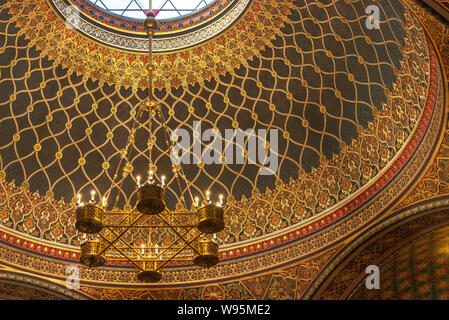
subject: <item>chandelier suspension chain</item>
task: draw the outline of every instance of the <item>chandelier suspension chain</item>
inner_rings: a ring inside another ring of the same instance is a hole
[[[190,186],[184,174],[183,168],[180,164],[178,165],[172,164],[172,166],[175,172],[174,172],[180,192],[181,192],[181,200],[182,200],[185,207],[185,209],[187,209],[187,205],[185,199],[185,198],[182,194],[182,190],[181,183],[178,170],[180,171],[186,183],[187,189],[189,193],[191,199],[192,205],[194,202],[193,195],[191,191]],[[158,112],[160,117],[162,121],[162,125],[164,133],[165,140],[168,148],[171,150],[173,146],[173,141],[171,145],[169,140],[167,127],[165,122],[165,118],[163,114],[161,109],[159,108]]]
[[[113,209],[117,208],[121,189],[126,176],[126,164],[128,164],[131,158],[134,142],[136,130],[136,128],[138,124],[138,120],[134,119],[133,127],[131,131],[131,134],[128,140],[128,144],[125,149],[126,156],[125,158],[121,157],[119,165],[117,168],[117,171],[114,177],[113,183],[117,177],[116,177],[123,161],[126,157],[126,162],[123,174],[118,184],[118,189],[116,198],[114,204]],[[141,109],[141,104],[139,104],[138,111],[138,118],[142,117],[143,113]],[[117,186],[117,183],[115,183],[115,186]],[[111,190],[112,192],[112,188],[111,186]]]
[[[169,133],[165,118],[161,109],[161,106],[157,104],[154,98],[153,76],[153,72],[155,68],[153,61],[153,32],[149,32],[149,63],[147,68],[148,72],[148,94],[149,98],[148,102],[149,120],[149,167],[150,165],[149,171],[152,171],[152,149],[154,144],[152,131],[153,111],[153,107],[157,109],[160,118],[164,136],[167,146],[170,155],[170,153],[175,143],[173,140],[170,144]],[[187,190],[191,200],[192,206],[194,202],[193,195],[189,184],[185,176],[184,171],[181,165],[176,165],[172,163],[173,172],[177,181],[178,188],[181,195],[180,197],[185,209],[187,209],[187,204],[185,198],[183,194],[183,190],[181,185],[180,174],[183,178],[186,184]],[[149,0],[149,13],[152,13],[152,0]]]
[[[148,97],[149,125],[149,140],[148,144],[149,152],[149,171],[151,171],[153,163],[152,162],[152,155],[153,143],[156,143],[153,140],[152,128],[153,114],[151,107],[154,98],[153,85],[153,77],[152,73],[154,69],[152,48],[153,44],[153,34],[149,32],[149,63],[147,68],[148,72]],[[152,13],[152,0],[149,0],[149,10],[148,14]]]

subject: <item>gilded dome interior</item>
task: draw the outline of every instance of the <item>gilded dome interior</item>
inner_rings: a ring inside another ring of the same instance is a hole
[[[352,299],[414,299],[421,300],[425,299],[438,300],[448,300],[448,279],[447,268],[449,261],[449,253],[447,245],[448,237],[448,227],[444,227],[425,234],[401,248],[382,263],[380,267],[384,276],[384,282],[385,290],[382,292],[367,291],[362,282],[351,296]]]
[[[189,144],[180,185],[173,170],[161,120],[155,119],[152,156],[157,180],[166,175],[166,201],[170,210],[183,210],[193,205],[193,197],[206,198],[206,191],[225,196],[224,219],[226,228],[217,234],[220,263],[211,269],[201,270],[189,263],[169,263],[161,284],[146,298],[205,299],[218,296],[224,299],[374,298],[396,296],[398,291],[367,293],[362,291],[360,263],[348,260],[364,241],[370,241],[390,227],[400,228],[429,210],[445,206],[448,189],[446,131],[447,80],[446,75],[447,48],[438,35],[449,34],[446,21],[416,0],[376,0],[381,28],[368,28],[367,1],[257,0],[191,1],[186,8],[183,1],[153,1],[157,19],[161,18],[154,38],[154,91],[170,133],[180,130],[201,138],[199,145]],[[122,1],[118,7],[114,1],[60,0],[8,0],[0,5],[0,108],[0,250],[7,266],[24,260],[32,269],[56,257],[46,283],[64,273],[64,264],[79,263],[81,235],[75,228],[77,193],[107,195],[117,200],[115,210],[130,211],[137,203],[136,182],[149,171],[148,115],[134,131],[139,105],[147,98],[146,72],[148,41],[143,25],[148,1]],[[81,265],[82,288],[68,295],[63,287],[52,288],[58,298],[144,298],[145,287],[138,282],[130,263],[110,263],[95,272]],[[177,234],[172,230],[150,233],[136,228],[123,236],[134,247],[146,242],[168,244]],[[227,135],[226,130],[258,131],[264,136],[257,152]],[[386,272],[414,246],[409,243],[380,265]],[[124,179],[120,189],[109,189],[128,150],[131,156],[124,166]],[[49,293],[38,286],[22,291],[17,283],[19,293],[51,298]],[[354,278],[341,285],[336,277],[341,267]],[[262,145],[269,146],[268,162],[260,162]],[[99,283],[113,284],[119,291],[100,289]],[[1,282],[0,294],[11,284]],[[373,250],[362,257],[375,257]],[[215,140],[204,132],[214,132]],[[444,225],[444,214],[437,223]],[[404,225],[395,225],[402,218]]]

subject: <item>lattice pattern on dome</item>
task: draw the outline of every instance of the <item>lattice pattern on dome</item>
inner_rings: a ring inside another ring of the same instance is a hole
[[[412,35],[415,47],[406,52],[414,61],[402,75],[405,89],[416,86],[416,90],[400,92],[395,87],[402,61],[401,46],[405,45],[404,8],[400,2],[377,1],[382,13],[380,31],[363,28],[366,18],[365,9],[370,1],[336,2],[330,1],[298,1],[282,32],[267,48],[238,68],[206,83],[155,91],[170,129],[185,128],[193,132],[193,121],[201,121],[204,129],[279,129],[279,169],[274,176],[259,176],[260,164],[224,165],[184,165],[185,175],[195,195],[205,198],[205,190],[228,195],[232,205],[227,216],[230,228],[221,237],[228,242],[243,240],[281,229],[310,217],[343,199],[365,184],[381,170],[400,149],[414,127],[421,110],[426,86],[426,49],[419,35]],[[108,189],[126,145],[137,104],[145,98],[145,92],[106,85],[99,87],[98,83],[69,72],[39,53],[12,22],[5,9],[0,13],[2,53],[0,57],[0,90],[5,93],[0,98],[0,144],[1,168],[10,182],[13,178],[17,184],[26,183],[32,191],[49,192],[56,198],[70,200],[78,191],[87,194],[92,188],[102,195]],[[136,131],[129,171],[120,194],[120,205],[134,205],[136,176],[146,174],[148,161],[147,127],[144,123]],[[174,178],[160,127],[155,127],[156,144],[153,153],[158,175],[167,174],[167,203],[181,203],[181,197],[189,199],[185,185],[178,186]],[[345,153],[346,167],[334,156],[355,141],[367,129],[368,136],[361,146],[354,147]],[[393,92],[394,103],[389,107],[403,110],[397,114],[385,109],[387,98],[385,87]],[[244,196],[258,197],[257,209],[250,208],[246,197],[237,205],[233,200]],[[317,168],[328,162],[325,176],[315,179]],[[263,37],[263,28],[255,30],[248,37]],[[203,56],[205,64],[214,64],[214,57]],[[228,146],[238,149],[234,141],[227,141]],[[372,126],[375,115],[381,120]],[[266,221],[273,213],[277,220]],[[291,188],[299,189],[291,196]],[[376,131],[379,125],[385,131]]]
[[[216,1],[214,0],[192,0],[188,1],[182,0],[153,0],[153,9],[157,14],[158,19],[172,19],[191,14],[198,11]],[[111,13],[121,16],[138,19],[145,19],[146,13],[149,9],[149,0],[132,0],[128,1],[120,0],[90,0],[90,2]]]

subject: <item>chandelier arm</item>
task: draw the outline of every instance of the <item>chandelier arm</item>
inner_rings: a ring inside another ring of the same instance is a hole
[[[175,215],[166,208],[165,209],[162,213],[159,214],[163,214],[165,211],[174,221],[175,219],[177,223],[182,224],[182,222],[175,216],[177,215]]]
[[[124,242],[127,248],[128,247],[131,251],[132,252],[137,253],[137,254],[141,259],[142,261],[145,257],[143,253],[142,255],[142,252],[139,252],[138,249],[136,249],[129,245],[130,244],[122,240],[122,242]],[[117,250],[117,248],[114,244],[114,248],[116,248]],[[121,251],[119,251],[123,254],[125,254]],[[130,259],[132,259],[131,257]]]
[[[142,267],[130,258],[119,248],[118,248],[101,234],[100,233],[100,237],[102,237],[104,241],[108,242],[111,245],[107,248],[110,248],[111,246],[119,252],[125,257],[125,261],[129,261],[137,267],[138,269],[143,270]],[[101,255],[104,251],[98,254]],[[112,261],[112,259],[107,259],[110,261]]]
[[[134,225],[133,228],[167,228],[167,226],[165,225],[154,225],[144,224],[142,225]],[[104,227],[111,228],[123,228],[128,226],[126,225],[104,225]],[[172,227],[185,228],[194,228],[197,226],[195,225],[175,225]]]
[[[159,213],[158,215],[168,226],[170,228],[183,240],[185,241],[183,242],[187,242],[188,241],[184,239],[183,236],[181,236],[179,232],[173,228],[171,226]],[[200,253],[196,250],[197,249],[191,246],[192,249],[198,254]],[[201,235],[201,234],[202,233],[198,234]],[[189,231],[190,233],[190,230]]]
[[[125,216],[118,222],[117,222],[119,225],[124,223],[124,221],[130,217],[136,210],[136,208],[135,207],[132,211],[124,213],[123,211],[106,211],[105,214],[107,216]],[[104,226],[110,228],[110,227],[114,227],[116,225],[109,225],[105,224]],[[128,224],[124,225],[123,226],[123,227],[127,227],[130,225]]]
[[[165,249],[170,247],[166,247],[150,246],[145,246],[144,249]],[[142,249],[142,247],[140,246],[130,246],[134,249]],[[177,246],[175,246],[171,248],[178,249],[182,247],[181,245]],[[122,247],[118,245],[116,245],[116,247],[122,249],[127,248],[124,246]],[[158,257],[157,255],[156,257]]]
[[[158,270],[160,269],[169,262],[173,260],[174,260],[175,257],[183,251],[189,246],[192,248],[191,243],[192,243],[202,234],[197,234],[192,240],[188,242],[186,242],[185,246],[177,251],[174,255],[165,261],[160,265],[158,266],[156,270]],[[194,251],[198,253],[196,250]]]
[[[105,211],[105,214],[112,216],[120,216],[124,214],[124,211],[116,211],[110,210],[112,211]],[[134,208],[132,211],[126,213],[128,214],[128,215],[136,211]]]
[[[144,214],[140,214],[125,230],[118,235],[110,228],[106,228],[116,237],[114,241],[113,240],[111,245],[120,239],[129,229],[133,227],[134,224],[138,222],[143,215]],[[110,247],[106,247],[101,253],[102,253],[108,249]],[[100,236],[102,236],[101,234],[100,232]]]
[[[143,258],[145,259],[135,260],[138,262],[162,262],[167,260],[169,259],[163,259],[147,258]],[[114,258],[108,258],[108,261],[115,261],[119,262],[130,261],[128,258],[123,258],[118,257]],[[174,257],[176,258],[170,259],[170,261],[174,261],[191,262],[192,260],[188,258],[178,258]],[[140,270],[144,270],[140,267],[139,268]],[[132,263],[135,265],[136,265],[134,262]]]
[[[186,215],[195,215],[195,212],[191,211],[183,210],[176,211],[172,211],[166,210],[169,214],[174,216],[179,215],[177,216]]]
[[[183,238],[188,234],[189,234],[192,229],[196,227],[194,226],[186,232],[184,233],[182,237],[178,237],[175,241],[172,242],[172,244],[164,249],[162,249],[164,250],[155,257],[158,258],[162,256],[164,252],[168,251],[171,248],[181,239],[185,242],[187,241]],[[181,250],[185,249],[185,246],[181,248],[184,248]]]
[[[131,250],[131,252],[135,252],[137,255],[143,259],[144,259],[144,257],[141,252],[138,251],[138,248],[134,248],[127,243],[121,239],[121,236],[117,238],[113,241],[112,242],[108,240],[102,235],[100,234],[101,237],[106,240],[109,244],[110,245],[99,254],[101,254],[105,252],[106,250],[111,248],[112,247],[118,251],[129,260],[131,261],[131,258],[128,257],[130,256],[121,250],[127,248]],[[126,245],[122,248],[116,245],[116,243],[119,239],[121,241]],[[110,230],[115,236],[116,234]]]
[[[132,252],[138,253],[136,254],[141,258],[140,261],[164,261],[156,270],[160,269],[166,264],[173,259],[189,246],[196,252],[198,253],[191,245],[202,233],[197,234],[193,239],[189,241],[184,238],[195,227],[191,227],[185,234],[181,236],[172,226],[167,223],[170,228],[178,234],[178,239],[173,242],[170,246],[165,249],[154,258],[150,259],[145,259],[145,257],[138,249],[131,246],[126,242],[122,241],[128,249],[129,248]],[[131,225],[124,231],[118,236],[114,231],[109,228],[107,229],[117,237],[114,241],[110,241],[101,234],[100,235],[105,241],[109,243],[109,246],[102,250],[99,254],[100,255],[105,252],[108,248],[112,247],[122,254],[124,257],[135,265],[141,270],[143,270],[131,257],[120,248],[114,244],[121,238],[121,236],[125,233],[134,225]],[[175,244],[182,239],[185,243],[185,245],[180,247],[177,252],[167,259],[160,258],[162,254],[170,249]],[[139,217],[136,221],[140,218]]]
[[[130,214],[132,214],[137,210],[136,206],[134,209],[129,212],[126,213],[124,217],[123,217],[119,223],[122,223],[132,215]],[[139,219],[140,219],[140,217],[136,218]],[[122,212],[121,214],[123,214]]]
[[[112,231],[111,228],[121,228],[128,227],[130,226],[129,222],[127,223],[124,221],[130,218],[132,218],[132,214],[138,209],[134,207],[134,209],[128,212],[118,211],[106,211],[104,212],[105,216],[110,218],[114,217],[119,218],[119,221],[114,222],[114,220],[111,221],[109,218],[103,225],[106,228],[110,230],[108,231]],[[142,216],[143,215],[136,217],[136,221],[133,222],[133,227],[138,227],[134,225]],[[115,232],[114,235],[116,235]],[[124,217],[119,217],[122,216]]]
[[[191,230],[197,227],[197,225],[194,225],[190,227],[192,229],[190,229],[182,236],[180,236],[180,234],[173,228],[180,227],[178,226],[174,226],[169,224],[165,219],[160,216],[161,219],[168,225],[169,229],[173,230],[174,232],[178,234],[178,236],[182,238],[185,241],[183,242],[188,242],[183,237],[190,233]],[[175,220],[179,223],[182,224],[182,223],[176,216],[172,211],[171,213],[168,209],[164,210]],[[186,211],[184,212],[180,211],[179,214],[186,215],[194,215],[195,213],[191,211]],[[190,248],[193,249],[198,255],[198,251],[193,247]],[[186,227],[189,228],[189,226]],[[163,213],[159,214],[160,215]]]

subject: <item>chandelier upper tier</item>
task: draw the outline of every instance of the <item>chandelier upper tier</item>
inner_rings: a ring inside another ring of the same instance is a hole
[[[150,9],[144,23],[149,39],[149,54],[146,68],[148,73],[148,98],[138,104],[131,132],[123,155],[115,171],[114,178],[107,192],[97,201],[98,196],[92,190],[90,202],[86,203],[82,202],[82,197],[79,193],[76,211],[76,228],[82,234],[80,262],[89,267],[99,267],[108,262],[131,262],[138,270],[137,278],[142,282],[156,282],[162,279],[161,269],[170,262],[184,263],[192,260],[196,266],[211,267],[218,263],[218,245],[216,241],[216,233],[224,229],[223,195],[219,197],[219,202],[213,204],[209,190],[206,194],[206,198],[201,203],[198,197],[193,198],[191,190],[187,190],[191,201],[189,206],[183,196],[182,210],[177,204],[176,211],[168,210],[165,201],[166,177],[158,174],[157,168],[153,162],[152,151],[155,140],[153,128],[154,117],[157,115],[165,137],[166,146],[169,151],[173,146],[169,139],[170,133],[160,106],[154,95],[153,82],[153,73],[155,69],[153,62],[152,42],[157,25],[155,14]],[[130,173],[130,151],[133,147],[136,129],[143,125],[147,125],[149,134],[148,141],[149,158],[148,173],[146,181],[137,176],[137,202],[133,209],[126,211],[117,210],[119,195],[125,179]],[[151,243],[153,233],[169,229],[175,236],[170,243]],[[147,240],[139,246],[129,240],[128,233],[132,230],[149,235]],[[172,169],[181,193],[181,179],[186,179],[181,164],[172,163]],[[111,200],[113,191],[117,191],[117,197]],[[189,183],[185,183],[189,189]]]

